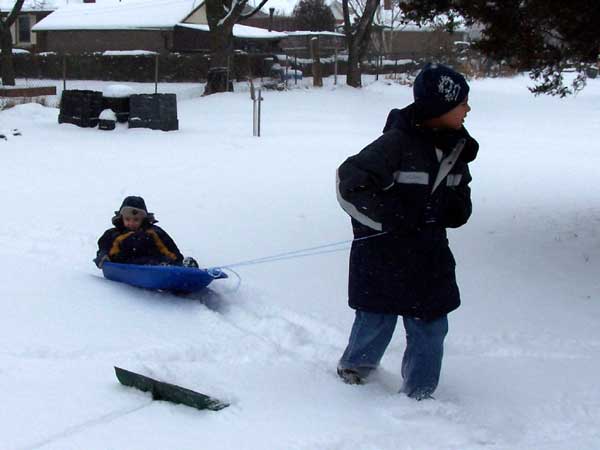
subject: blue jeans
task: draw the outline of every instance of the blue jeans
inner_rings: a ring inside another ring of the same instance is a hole
[[[443,354],[443,342],[448,330],[448,323],[447,316],[443,316],[435,320],[427,321],[410,317],[403,317],[407,343],[402,363],[401,373],[404,381],[400,391],[413,398],[421,399],[430,396],[436,389],[439,379]],[[373,313],[357,310],[348,345],[339,362],[338,367],[357,371],[361,377],[367,377],[373,369],[377,368],[384,353],[392,338],[398,319],[398,315]]]

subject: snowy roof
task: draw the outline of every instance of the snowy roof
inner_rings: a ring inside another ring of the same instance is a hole
[[[21,11],[25,12],[34,11],[52,11],[65,4],[66,4],[66,0],[26,0],[23,5]],[[11,11],[15,3],[15,0],[0,0],[0,11],[6,12]]]
[[[341,33],[332,32],[326,31],[286,31],[285,34],[289,36],[328,36],[345,37],[345,34]]]
[[[59,8],[71,5],[76,5],[83,4],[83,0],[25,0],[21,12],[50,11],[54,11]],[[15,0],[0,0],[0,11],[6,12],[12,9],[15,3]],[[97,3],[106,4],[115,3],[119,0],[96,0]]]
[[[287,37],[286,33],[270,31],[264,29],[237,24],[235,24],[233,30],[233,37],[251,39],[281,39]],[[197,24],[179,23],[178,26],[209,32],[209,25]]]
[[[203,3],[197,0],[131,0],[124,2],[107,2],[88,4],[68,5],[57,10],[42,20],[31,29],[35,31],[68,30],[146,29],[165,29],[172,28],[184,19],[196,8]]]

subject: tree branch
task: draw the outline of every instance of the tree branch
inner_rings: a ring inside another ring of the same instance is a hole
[[[4,21],[4,25],[8,27],[10,27],[16,20],[21,10],[25,0],[17,0],[17,1],[13,7],[12,11]]]
[[[355,38],[361,41],[369,34],[373,20],[375,14],[379,5],[379,0],[367,0],[367,1],[363,15],[360,20],[357,29],[355,33]]]
[[[349,0],[342,0],[342,4],[344,20],[344,31],[346,35],[347,39],[350,39],[352,34],[351,29],[350,17],[348,3]]]
[[[247,0],[243,0],[239,1],[237,0],[233,0],[230,7],[225,16],[222,17],[218,22],[218,26],[233,26],[247,2]]]
[[[245,20],[251,17],[257,13],[267,2],[269,0],[261,0],[261,3],[252,11],[246,14],[240,14],[240,19],[237,21]]]

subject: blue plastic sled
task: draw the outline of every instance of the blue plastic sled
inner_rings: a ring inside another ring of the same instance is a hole
[[[213,280],[227,278],[227,274],[218,269],[213,269],[209,270],[177,266],[163,266],[124,264],[107,262],[102,265],[103,276],[109,280],[121,282],[138,287],[155,290],[163,290],[181,293],[191,293],[202,289],[209,285]]]

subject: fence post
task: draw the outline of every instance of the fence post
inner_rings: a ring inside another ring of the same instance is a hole
[[[254,85],[252,79],[249,80],[250,86],[250,96],[253,103],[253,136],[257,136],[257,105],[255,91]]]
[[[320,52],[319,37],[312,37],[310,43],[311,41],[311,49],[313,60],[312,73],[313,71],[313,86],[318,87],[322,87],[323,85],[321,69],[320,58]]]
[[[335,48],[334,55],[334,85],[337,85],[338,73],[338,52],[337,48]]]
[[[250,96],[253,102],[253,136],[260,137],[261,113],[261,103],[263,99],[261,93],[261,88],[255,89],[253,82],[250,78],[249,82],[250,84]]]
[[[294,75],[295,75],[294,77],[295,83],[293,84],[297,85],[298,80],[296,74],[297,69],[298,71],[297,54],[297,49],[294,53],[295,62],[294,65],[295,66],[294,69],[295,70]]]
[[[261,135],[261,104],[262,100],[261,89],[260,87],[258,90],[258,100],[257,98],[258,104],[258,117],[257,132],[257,136],[260,137]]]
[[[227,62],[226,81],[226,92],[229,92],[230,75],[231,65],[231,55],[227,56]]]
[[[66,90],[66,83],[67,65],[67,59],[66,55],[67,54],[63,55],[63,65],[62,69],[63,75],[63,90]]]
[[[158,52],[155,56],[155,80],[155,94],[159,93],[158,92],[158,84],[159,64],[159,57]]]
[[[286,58],[285,75],[285,84],[286,90],[288,87],[288,82],[289,74],[288,76],[289,62],[289,58],[287,54],[286,53]]]

